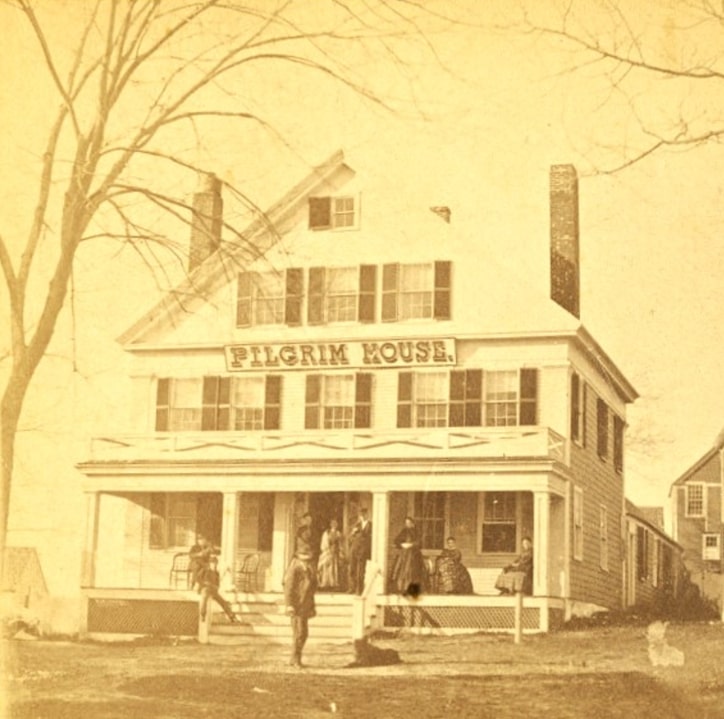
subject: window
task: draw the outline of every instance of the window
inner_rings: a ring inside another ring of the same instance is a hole
[[[309,293],[307,309],[308,324],[349,321],[372,322],[375,318],[376,265],[365,265],[358,267],[333,268],[315,267],[309,269]]]
[[[254,377],[220,377],[214,376],[192,379],[160,378],[157,385],[156,431],[211,431],[279,429],[280,411],[281,377],[273,375]]]
[[[482,537],[482,544],[481,551],[488,553],[515,553],[517,545],[517,511],[516,494],[512,492],[485,492],[484,499]]]
[[[704,484],[686,484],[686,517],[704,517]]]
[[[303,291],[303,277],[302,270],[298,268],[289,268],[284,273],[274,272],[244,272],[239,274],[237,293],[237,316],[236,323],[238,327],[277,324],[299,325],[301,321],[301,307]]]
[[[382,307],[382,321],[392,321],[416,319],[450,319],[451,291],[451,263],[447,261],[438,261],[433,263],[413,264],[387,264],[383,266]]]
[[[411,515],[415,521],[417,531],[423,548],[430,549],[437,549],[444,546],[445,534],[445,518],[446,492],[418,492],[413,495],[412,502]]]
[[[637,529],[636,564],[637,574],[639,581],[646,581],[649,576],[649,533],[644,527],[638,526]]]
[[[480,370],[457,370],[449,372],[400,372],[398,378],[398,427],[437,427],[534,425],[537,420],[537,369],[526,368],[519,370],[484,372]]]
[[[584,544],[583,525],[583,518],[584,514],[583,507],[583,490],[574,486],[573,501],[573,557],[577,560],[583,560],[583,548]]]
[[[624,429],[625,425],[623,420],[616,415],[614,415],[613,422],[613,449],[614,467],[617,472],[621,473],[623,470],[623,447]]]
[[[149,544],[151,548],[191,547],[194,543],[196,535],[197,496],[183,493],[176,494],[152,493],[150,503],[150,523]]]
[[[608,571],[609,567],[608,559],[609,561],[608,526],[607,508],[603,506],[600,506],[599,511],[599,536],[600,556],[599,560],[601,569]]]
[[[587,389],[586,383],[581,379],[577,373],[573,373],[571,377],[571,439],[582,446],[586,445],[586,411]]]
[[[669,590],[673,589],[673,551],[670,545],[663,542],[660,543],[658,557],[657,580],[658,584]]]
[[[721,557],[720,548],[720,534],[707,533],[702,535],[702,559],[705,561],[720,561]]]
[[[171,380],[167,378],[159,378],[157,382],[156,421],[155,425],[157,431],[198,431],[201,427],[202,410],[201,399],[202,380],[198,378],[192,378],[186,379],[178,378]]]
[[[352,228],[358,226],[358,218],[355,209],[355,198],[350,196],[342,197],[309,197],[309,228],[315,230]]]
[[[608,408],[604,401],[599,398],[597,401],[597,452],[600,458],[605,459],[608,455]]]
[[[371,427],[371,402],[372,374],[360,373],[355,375],[308,375],[306,379],[305,408],[305,429],[332,429],[367,428]]]

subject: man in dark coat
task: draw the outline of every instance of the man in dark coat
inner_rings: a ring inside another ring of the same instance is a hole
[[[359,512],[359,517],[353,528],[349,538],[349,593],[362,595],[364,588],[366,562],[371,558],[371,547],[372,525],[368,518],[366,509],[362,508]]]
[[[221,606],[231,623],[236,624],[238,620],[233,611],[230,604],[219,594],[220,580],[220,575],[217,568],[218,561],[216,555],[210,555],[207,566],[199,570],[197,580],[200,585],[201,601],[200,610],[201,621],[205,621],[209,599],[213,599]]]
[[[317,584],[316,571],[312,561],[312,554],[297,550],[285,573],[284,584],[286,611],[291,618],[291,623],[293,635],[293,647],[290,665],[299,668],[303,666],[301,661],[303,648],[308,636],[308,620],[316,615],[314,596]]]

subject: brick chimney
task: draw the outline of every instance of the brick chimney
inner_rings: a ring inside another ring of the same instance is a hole
[[[550,174],[550,262],[551,298],[576,317],[580,317],[579,254],[578,178],[574,165],[551,165]]]
[[[221,195],[221,182],[213,173],[202,173],[199,178],[199,186],[192,199],[192,211],[190,245],[188,265],[189,272],[193,270],[212,254],[219,249],[220,245],[223,216],[223,201]]]

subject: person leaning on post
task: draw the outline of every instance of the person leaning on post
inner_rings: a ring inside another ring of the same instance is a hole
[[[286,571],[284,581],[284,587],[286,607],[286,613],[290,616],[293,636],[293,644],[290,665],[298,668],[302,668],[302,651],[308,637],[308,620],[316,615],[314,595],[317,585],[316,570],[312,562],[312,556],[309,552],[297,550]]]

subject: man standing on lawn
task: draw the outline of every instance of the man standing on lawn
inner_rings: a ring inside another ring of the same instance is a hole
[[[314,596],[316,589],[317,581],[311,553],[298,550],[291,561],[285,574],[284,583],[286,611],[291,618],[291,623],[293,635],[293,648],[290,665],[299,668],[303,667],[301,659],[303,648],[308,636],[308,620],[316,615]]]

